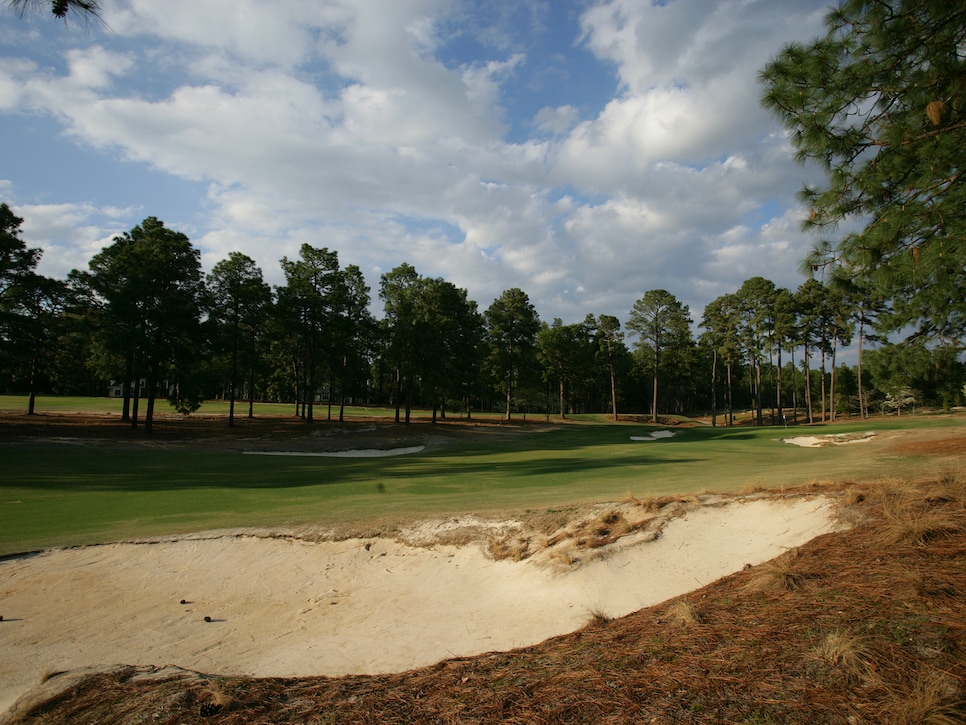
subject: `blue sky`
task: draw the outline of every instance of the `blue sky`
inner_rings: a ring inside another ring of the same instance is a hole
[[[665,288],[690,307],[697,322],[706,303],[758,274],[793,289],[803,282],[798,264],[815,241],[801,232],[796,192],[816,170],[796,165],[780,124],[758,105],[757,71],[788,42],[818,36],[827,3],[810,0],[572,0],[103,0],[104,26],[65,25],[44,15],[0,10],[0,197],[25,219],[22,238],[45,251],[40,271],[55,278],[81,267],[116,235],[152,215],[188,235],[201,251],[206,269],[237,249],[256,259],[270,283],[281,284],[280,258],[297,256],[301,243],[337,250],[341,263],[360,266],[376,299],[380,275],[407,261],[425,276],[442,277],[462,287],[485,309],[503,290],[518,286],[528,293],[542,319],[575,322],[603,312],[625,321],[632,304],[649,289]]]

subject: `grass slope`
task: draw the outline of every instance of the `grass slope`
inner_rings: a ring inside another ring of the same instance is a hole
[[[815,480],[834,481],[915,470],[923,464],[919,451],[900,451],[887,433],[899,429],[961,437],[966,419],[959,417],[883,419],[852,424],[789,429],[773,428],[674,427],[675,437],[653,442],[630,441],[630,437],[654,428],[636,424],[573,423],[562,425],[452,421],[439,424],[393,425],[390,419],[307,425],[293,418],[260,417],[228,429],[221,418],[164,419],[150,440],[110,417],[78,410],[74,407],[38,416],[0,413],[0,555],[58,546],[240,526],[332,526],[455,513],[556,508],[627,497],[800,485]],[[385,458],[321,458],[242,455],[244,449],[259,446],[278,450],[402,446],[441,438],[448,442],[419,454]],[[781,443],[782,436],[870,430],[883,434],[871,443],[813,449]]]

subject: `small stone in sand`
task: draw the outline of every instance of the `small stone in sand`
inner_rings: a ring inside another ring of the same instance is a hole
[[[207,622],[211,622],[212,620],[212,618],[211,617],[206,615],[204,618],[204,621]]]

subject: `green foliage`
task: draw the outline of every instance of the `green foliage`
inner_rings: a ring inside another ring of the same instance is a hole
[[[505,415],[508,421],[511,416],[513,396],[516,389],[533,377],[536,366],[536,339],[540,326],[538,314],[525,292],[518,288],[513,288],[502,293],[485,312],[485,317],[489,347],[488,366],[497,386],[505,395],[506,402]]]
[[[764,408],[772,407],[772,422],[782,422],[784,405],[797,411],[821,400],[821,412],[866,412],[867,393],[882,399],[891,390],[870,391],[869,382],[891,386],[888,374],[857,380],[840,394],[836,389],[837,351],[858,333],[860,350],[869,330],[893,306],[868,283],[838,267],[827,284],[810,278],[793,294],[758,276],[745,281],[739,290],[712,301],[704,310],[700,347],[691,339],[689,311],[667,290],[652,290],[634,305],[626,329],[639,335],[634,356],[627,349],[617,317],[588,315],[579,323],[543,326],[525,291],[506,290],[482,316],[466,291],[445,280],[422,277],[407,263],[382,276],[379,290],[386,316],[377,322],[370,311],[369,290],[358,266],[340,267],[336,251],[304,245],[297,260],[279,260],[286,277],[276,305],[256,263],[244,254],[233,252],[204,279],[190,241],[152,216],[93,257],[87,271],[72,271],[66,285],[33,273],[41,250],[28,248],[18,237],[21,221],[5,204],[0,209],[0,385],[10,391],[104,394],[109,381],[144,382],[183,413],[194,411],[203,398],[222,397],[229,402],[229,426],[234,422],[234,402],[248,393],[249,415],[256,400],[295,401],[296,413],[312,420],[314,403],[328,393],[330,419],[335,402],[341,418],[348,400],[403,407],[421,406],[445,417],[449,410],[503,411],[588,413],[610,411],[678,414],[717,410],[722,398],[731,424],[734,410],[754,408],[756,423],[764,424]],[[914,388],[924,404],[956,405],[961,398],[956,345],[922,346],[942,362]],[[129,390],[122,418],[137,421],[139,396]],[[784,364],[782,355],[799,353],[806,375]],[[154,406],[149,396],[147,426]]]
[[[61,342],[67,331],[65,312],[69,299],[67,286],[64,282],[39,275],[34,271],[41,257],[41,250],[27,247],[19,237],[21,221],[4,202],[0,207],[0,362],[9,379],[16,382],[30,393],[29,413],[33,413],[33,399],[41,378],[49,376],[56,367]]]
[[[22,15],[29,9],[39,9],[39,6],[49,4],[51,15],[56,18],[66,20],[70,17],[76,17],[87,22],[93,20],[100,21],[100,0],[7,0],[7,4]]]
[[[814,161],[826,172],[825,186],[804,188],[802,198],[810,212],[804,228],[831,231],[844,222],[862,224],[862,229],[819,244],[809,261],[814,271],[827,265],[844,267],[844,274],[882,295],[892,303],[880,313],[878,323],[885,332],[917,325],[916,335],[956,346],[966,332],[966,188],[962,181],[966,134],[966,11],[961,4],[939,0],[899,0],[887,3],[870,0],[847,0],[827,13],[827,34],[807,45],[791,44],[761,71],[762,102],[784,122],[800,161]]]
[[[271,289],[263,280],[262,271],[251,258],[238,252],[232,252],[228,258],[217,263],[207,278],[207,286],[210,302],[209,321],[215,328],[212,334],[215,339],[214,354],[221,353],[228,358],[227,370],[228,396],[230,403],[229,426],[233,425],[234,407],[239,380],[239,365],[243,365],[249,373],[249,391],[250,401],[254,399],[254,379],[259,360],[259,343],[268,319],[273,299]]]
[[[926,402],[939,403],[945,410],[962,403],[961,386],[966,376],[966,366],[959,360],[955,351],[945,348],[931,348],[922,344],[887,344],[867,353],[868,368],[874,384],[883,394],[882,409],[889,412],[898,412]]]
[[[421,386],[424,397],[436,413],[448,397],[463,400],[467,406],[471,388],[478,382],[483,323],[475,302],[469,300],[466,291],[440,278],[423,278],[410,264],[402,264],[381,277],[380,294],[385,306],[386,357],[388,366],[394,371],[395,388],[393,396],[397,405],[397,421],[399,407],[405,400],[406,422],[409,422],[417,386]]]
[[[337,332],[334,323],[340,304],[340,270],[337,252],[324,248],[316,248],[304,243],[300,249],[300,259],[291,261],[286,256],[280,262],[287,283],[278,289],[278,309],[282,336],[288,340],[288,352],[296,373],[297,400],[301,402],[305,417],[311,422],[314,418],[315,394],[327,374],[335,363],[335,341]]]
[[[556,318],[551,326],[543,326],[537,336],[537,358],[543,366],[548,382],[555,383],[558,391],[558,411],[563,418],[570,409],[575,408],[575,401],[582,393],[592,377],[595,360],[595,347],[591,328],[586,322],[568,325],[564,325],[560,319]]]
[[[691,320],[688,306],[681,303],[672,294],[665,290],[650,290],[640,299],[636,301],[630,313],[627,325],[628,329],[638,334],[639,340],[637,346],[640,351],[648,348],[653,366],[652,371],[652,421],[657,422],[658,418],[659,380],[662,373],[662,357],[672,354],[679,354],[693,345],[690,329]]]
[[[181,409],[192,408],[199,392],[190,388],[190,382],[205,354],[205,335],[201,320],[204,312],[205,294],[199,251],[193,247],[186,235],[169,229],[156,217],[148,217],[138,226],[114,239],[114,243],[90,259],[89,271],[76,273],[73,278],[80,294],[86,294],[98,313],[96,333],[105,349],[120,366],[115,377],[131,382],[146,378],[148,400],[144,423],[146,433],[152,430],[154,402],[159,389]]]

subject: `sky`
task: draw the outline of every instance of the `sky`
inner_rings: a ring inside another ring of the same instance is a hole
[[[759,105],[758,71],[788,43],[819,36],[829,0],[235,0],[102,0],[102,24],[64,23],[38,11],[23,15],[0,6],[0,195],[23,220],[21,239],[45,251],[38,271],[60,279],[150,215],[191,238],[206,270],[235,250],[253,257],[273,286],[284,282],[278,260],[297,257],[302,243],[337,251],[341,265],[357,264],[371,289],[377,316],[379,276],[406,262],[425,277],[441,277],[463,288],[483,311],[506,289],[525,290],[543,321],[581,322],[587,314],[612,314],[625,323],[632,305],[650,289],[666,289],[688,306],[696,323],[707,303],[757,275],[794,290],[804,281],[799,264],[817,240],[799,230],[803,211],[795,196],[805,182],[821,180],[818,170],[798,164],[780,122]]]

